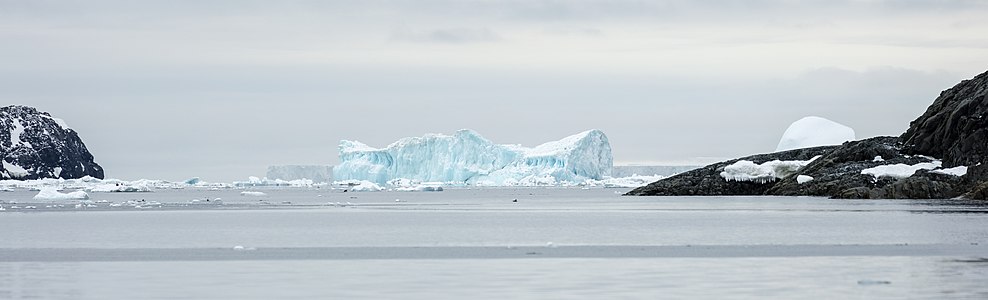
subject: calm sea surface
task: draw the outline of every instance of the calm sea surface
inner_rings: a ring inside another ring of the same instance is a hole
[[[91,202],[31,200],[36,191],[0,192],[0,270],[0,299],[177,299],[448,298],[574,299],[705,298],[709,299],[784,298],[910,299],[988,298],[988,207],[985,203],[949,201],[843,200],[803,197],[622,197],[617,189],[522,188],[518,189],[448,189],[442,192],[397,192],[345,193],[323,189],[252,189],[267,196],[240,196],[241,190],[162,190],[152,193],[92,193]]]

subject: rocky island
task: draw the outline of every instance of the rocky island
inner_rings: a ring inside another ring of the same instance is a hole
[[[2,156],[2,168],[0,168],[0,179],[26,180],[48,178],[74,179],[89,176],[102,179],[104,175],[103,168],[95,162],[94,158],[76,132],[60,119],[52,117],[49,113],[39,111],[32,107],[12,105],[0,108],[0,156]]]
[[[712,195],[748,195],[823,196],[837,198],[872,199],[886,198],[903,199],[945,199],[959,197],[984,200],[988,199],[988,165],[983,164],[988,156],[988,71],[942,92],[926,112],[911,123],[909,129],[899,137],[879,137],[847,142],[841,145],[806,148],[750,156],[713,164],[691,171],[669,177],[631,191],[625,195],[651,196]]]

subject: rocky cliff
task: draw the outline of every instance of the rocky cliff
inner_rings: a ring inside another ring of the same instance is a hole
[[[751,156],[715,164],[664,179],[632,191],[626,195],[754,195],[823,196],[839,198],[909,198],[940,199],[962,196],[974,199],[988,199],[988,165],[982,164],[988,157],[988,71],[942,92],[925,113],[910,124],[910,128],[901,137],[880,137],[845,143],[839,146],[818,147]],[[727,167],[743,159],[758,164],[774,160],[804,160],[811,155],[819,157],[791,174],[765,181],[731,181],[720,175]],[[914,166],[922,164],[939,164],[942,160],[942,168],[967,166],[966,174],[959,176],[929,169],[921,169],[903,178],[868,175],[866,170],[884,166]]]
[[[0,169],[0,178],[21,180],[45,178],[62,178],[69,179],[87,176],[104,178],[103,168],[94,162],[94,158],[76,132],[68,127],[64,121],[53,117],[46,112],[41,112],[32,107],[20,106],[9,106],[0,108],[0,156],[2,156],[2,165]]]

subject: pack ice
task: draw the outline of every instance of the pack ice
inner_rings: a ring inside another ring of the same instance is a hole
[[[334,180],[365,180],[380,184],[384,184],[393,179],[402,178],[428,182],[461,183],[475,185],[553,185],[565,182],[583,182],[587,180],[600,180],[609,175],[613,164],[612,151],[606,136],[601,130],[590,130],[531,148],[515,145],[495,144],[472,130],[458,130],[454,135],[428,134],[422,137],[403,138],[385,148],[374,148],[357,141],[344,140],[340,142],[339,151],[340,164],[334,168]]]
[[[794,122],[789,126],[783,135],[777,147],[776,152],[811,147],[833,145],[839,145],[846,141],[851,141],[856,140],[855,132],[852,128],[830,120],[820,117],[812,116],[808,116]]]

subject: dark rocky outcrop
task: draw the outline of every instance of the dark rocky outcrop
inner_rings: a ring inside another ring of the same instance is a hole
[[[942,158],[945,166],[950,167],[964,165],[974,165],[988,161],[988,94],[988,71],[971,79],[963,81],[950,89],[943,91],[923,115],[910,123],[910,127],[901,137],[905,145],[905,152]]]
[[[0,154],[2,161],[0,168],[0,178],[21,180],[47,178],[62,178],[69,179],[89,176],[102,179],[104,175],[102,167],[95,163],[93,157],[75,131],[67,127],[64,122],[34,108],[23,106],[9,106],[0,108]]]
[[[698,196],[729,195],[763,195],[774,185],[771,183],[760,183],[748,181],[727,181],[719,175],[725,167],[741,160],[746,160],[761,164],[768,161],[777,160],[807,160],[833,151],[837,146],[818,147],[792,150],[768,154],[755,155],[718,163],[675,175],[631,191],[626,195],[642,195],[665,196],[681,195]]]
[[[845,143],[839,146],[820,147],[757,155],[723,162],[667,178],[631,191],[626,195],[757,195],[824,196],[838,198],[858,198],[946,199],[961,196],[966,198],[988,200],[988,164],[981,164],[988,159],[988,71],[943,92],[922,116],[912,122],[910,127],[901,137],[880,137]],[[719,175],[725,167],[741,160],[748,160],[759,164],[771,160],[805,160],[816,155],[822,156],[792,174],[774,181],[761,183],[727,181]],[[861,172],[866,169],[882,165],[901,164],[913,165],[933,161],[932,156],[942,160],[944,167],[969,166],[967,175],[956,176],[921,170],[904,179],[878,178]],[[802,183],[796,182],[799,175],[811,176],[812,180]]]

